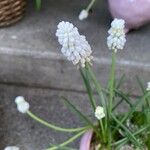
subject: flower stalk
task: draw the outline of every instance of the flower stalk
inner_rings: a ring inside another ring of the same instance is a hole
[[[144,133],[145,130],[149,129],[150,118],[149,115],[150,110],[149,106],[150,88],[150,82],[147,83],[147,89],[143,86],[139,79],[138,80],[143,93],[143,96],[137,98],[137,102],[133,103],[132,98],[127,95],[124,91],[121,91],[120,86],[122,83],[122,76],[116,86],[115,83],[116,61],[116,54],[118,51],[123,49],[126,42],[126,37],[124,32],[125,22],[124,20],[115,18],[113,22],[111,23],[111,27],[108,31],[109,35],[107,39],[107,47],[111,50],[112,54],[111,66],[109,80],[108,84],[108,88],[104,89],[97,79],[91,67],[93,58],[92,54],[92,50],[85,36],[79,34],[78,29],[71,23],[62,21],[58,25],[56,35],[61,46],[62,46],[61,51],[66,58],[79,68],[86,90],[88,95],[89,101],[93,110],[93,117],[95,114],[96,123],[88,117],[67,99],[63,97],[64,102],[68,108],[75,113],[88,125],[84,127],[76,128],[63,128],[52,124],[40,118],[34,114],[29,110],[30,106],[28,102],[21,96],[17,97],[15,101],[18,111],[24,114],[26,114],[34,120],[43,125],[51,129],[62,132],[75,133],[77,134],[75,135],[59,145],[60,146],[53,146],[45,150],[54,150],[63,148],[78,138],[83,134],[90,129],[94,132],[94,142],[100,144],[97,146],[101,145],[101,149],[105,148],[108,150],[116,149],[121,150],[121,148],[131,147],[138,148],[143,150],[149,144],[150,136],[150,132]],[[118,115],[116,109],[122,102],[126,102],[130,109],[126,112]],[[87,12],[88,12],[96,0],[92,0],[87,9],[88,10],[82,12],[80,17],[83,18],[88,16]],[[140,139],[144,137],[147,140]],[[96,98],[98,98],[98,102]],[[117,103],[116,98],[118,101]]]
[[[67,128],[62,128],[51,124],[38,117],[35,115],[30,111],[28,111],[27,114],[34,120],[40,123],[41,124],[42,124],[47,127],[57,131],[64,132],[77,132],[81,131],[86,130],[89,128],[88,126],[79,128],[69,128],[71,129]]]
[[[108,109],[108,115],[110,119],[110,117],[112,112],[113,104],[114,92],[114,88],[115,74],[115,68],[116,60],[115,56],[116,56],[115,50],[113,50],[112,55],[112,62],[111,71],[110,76],[111,74],[109,85],[109,98],[108,107],[109,111]]]
[[[87,7],[86,9],[89,13],[89,11],[92,7],[96,1],[97,0],[91,0],[91,1]]]

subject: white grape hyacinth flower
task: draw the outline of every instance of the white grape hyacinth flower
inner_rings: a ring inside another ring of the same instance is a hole
[[[125,21],[122,19],[118,19],[116,18],[112,21],[111,26],[111,27],[108,31],[109,35],[107,39],[107,43],[108,47],[110,50],[115,50],[113,51],[117,52],[117,50],[121,50],[123,49],[126,42],[126,36],[124,31],[125,25]]]
[[[100,106],[97,106],[95,112],[95,117],[99,120],[100,120],[105,117],[104,108]]]
[[[13,146],[8,146],[3,150],[20,150],[19,147]]]
[[[148,82],[147,85],[147,89],[145,90],[150,91],[150,82]]]
[[[88,42],[87,41],[85,36],[79,34],[78,29],[71,23],[62,21],[58,24],[58,28],[56,32],[56,36],[58,37],[58,42],[59,40],[60,45],[62,45],[62,47],[61,51],[63,54],[68,60],[73,62],[73,64],[78,66],[85,67],[85,63],[88,62],[91,64],[91,60],[93,59],[92,55],[92,51],[90,46]]]
[[[19,96],[15,98],[15,103],[17,104],[17,108],[19,112],[23,113],[27,113],[27,111],[28,111],[30,106],[28,102],[25,100],[23,96]]]
[[[81,20],[81,21],[87,18],[89,14],[87,10],[83,9],[80,13],[79,16],[79,20]]]

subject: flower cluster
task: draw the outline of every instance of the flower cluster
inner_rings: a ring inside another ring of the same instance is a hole
[[[100,120],[105,117],[104,108],[100,106],[97,106],[96,110],[95,111],[95,117],[99,120]]]
[[[20,150],[18,147],[14,146],[8,146],[3,150]]]
[[[86,39],[85,36],[79,34],[78,29],[71,24],[72,23],[62,21],[58,24],[58,28],[56,32],[56,35],[58,38],[59,43],[63,46],[62,47],[61,51],[68,60],[73,62],[74,65],[79,65],[77,66],[85,67],[85,63],[87,62],[91,63],[92,58],[93,58],[91,54],[92,54],[91,48]]]
[[[23,113],[27,113],[28,109],[29,111],[29,107],[30,107],[28,102],[26,101],[25,101],[24,97],[20,96],[18,96],[17,98],[16,96],[15,103],[17,104],[17,108],[19,112]]]
[[[125,34],[124,30],[125,26],[125,21],[121,19],[114,19],[111,24],[111,27],[108,32],[110,34],[107,39],[107,43],[108,47],[110,50],[114,50],[116,53],[118,49],[122,50],[123,49],[126,42]]]

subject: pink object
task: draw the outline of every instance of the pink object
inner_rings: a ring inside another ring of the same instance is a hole
[[[80,145],[80,149],[78,150],[90,150],[91,140],[92,140],[93,132],[94,131],[90,130],[84,134],[81,140]]]
[[[150,0],[108,0],[109,4],[109,8],[111,13],[114,18],[123,19],[125,20],[126,24],[126,30],[124,31],[128,32],[131,29],[136,29],[143,25],[144,24],[150,21]]]

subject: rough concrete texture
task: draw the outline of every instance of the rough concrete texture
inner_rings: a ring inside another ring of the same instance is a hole
[[[59,99],[61,94],[68,96],[70,95],[74,103],[81,107],[83,111],[87,113],[90,117],[91,113],[89,105],[87,104],[87,100],[78,71],[72,64],[66,61],[60,52],[60,47],[55,36],[56,26],[60,20],[70,21],[75,24],[79,29],[82,34],[86,35],[88,40],[92,47],[95,60],[93,64],[94,69],[99,79],[104,84],[107,82],[111,59],[111,53],[107,48],[106,41],[107,33],[111,20],[107,7],[107,4],[102,2],[97,2],[93,10],[93,12],[88,19],[82,22],[78,20],[78,15],[81,9],[82,9],[87,5],[88,1],[81,2],[80,0],[76,0],[72,1],[68,0],[46,0],[42,2],[42,8],[40,12],[36,12],[34,9],[34,4],[29,0],[25,18],[20,22],[10,27],[0,29],[0,110],[0,150],[1,150],[7,145],[11,144],[21,146],[21,150],[41,150],[51,143],[58,143],[69,137],[71,135],[64,135],[64,134],[52,131],[36,123],[24,115],[20,114],[16,111],[16,107],[13,100],[18,95],[23,95],[28,99],[34,112],[45,119],[56,123],[66,127],[78,126],[82,124],[74,115],[69,113]],[[134,80],[134,76],[137,75],[141,76],[145,82],[149,81],[150,67],[150,63],[149,59],[150,55],[150,46],[149,42],[150,26],[146,25],[140,29],[132,32],[127,35],[127,44],[125,50],[118,52],[117,69],[117,79],[125,72],[127,77],[124,88],[131,92],[138,95],[138,90],[137,85]],[[78,149],[78,142],[73,144]]]
[[[68,128],[77,127],[82,127],[84,124],[77,116],[72,114],[67,108],[64,104],[61,98],[62,95],[67,97],[73,103],[83,112],[85,112],[89,117],[91,114],[91,110],[86,108],[90,108],[87,102],[87,97],[83,94],[71,92],[67,92],[54,90],[47,90],[31,88],[1,85],[0,88],[1,93],[0,110],[0,142],[0,150],[3,150],[6,145],[17,145],[23,150],[42,150],[47,147],[51,144],[57,144],[62,142],[71,136],[73,134],[62,133],[54,131],[36,122],[31,119],[26,115],[22,114],[17,111],[16,106],[14,102],[15,97],[19,95],[23,95],[30,104],[30,110],[35,114],[40,117],[49,122],[53,122],[55,125]],[[71,145],[78,148],[77,142]],[[80,105],[85,107],[81,109]]]
[[[63,142],[75,134],[70,134],[62,132],[58,132],[50,129],[42,125],[31,119],[28,115],[19,113],[14,102],[15,97],[19,95],[24,96],[26,100],[30,103],[30,111],[32,112],[41,118],[49,122],[61,127],[68,128],[82,127],[87,124],[79,118],[79,117],[66,107],[61,97],[63,96],[65,97],[78,108],[81,112],[86,114],[91,120],[95,121],[97,120],[93,117],[94,115],[91,107],[89,104],[87,95],[82,93],[76,92],[72,92],[56,90],[45,89],[33,88],[29,87],[17,86],[1,84],[0,87],[1,94],[0,95],[0,150],[3,150],[6,145],[15,145],[19,146],[23,150],[43,150],[51,144],[58,144]],[[73,143],[69,146],[79,149],[79,142],[80,138]],[[124,111],[128,108],[125,103],[124,106],[120,111]]]
[[[78,15],[81,9],[85,7],[88,2],[87,0],[82,3],[78,0],[73,1],[65,0],[59,0],[59,2],[55,0],[43,1],[42,11],[36,12],[33,8],[34,6],[30,1],[25,18],[20,22],[14,26],[0,30],[0,40],[1,44],[0,49],[0,82],[14,84],[21,84],[29,86],[49,87],[62,88],[73,90],[84,90],[80,82],[80,78],[77,69],[70,63],[65,60],[60,51],[60,47],[55,36],[57,25],[61,20],[70,21],[76,25],[81,33],[87,36],[87,39],[91,45],[95,57],[94,68],[101,82],[106,83],[108,71],[109,71],[111,60],[111,52],[107,48],[106,42],[107,32],[109,28],[111,20],[107,7],[107,4],[102,2],[97,2],[93,10],[93,12],[88,19],[82,22],[78,20]],[[120,78],[121,74],[126,73],[127,77],[126,86],[131,90],[135,91],[136,85],[133,81],[133,77],[137,74],[145,79],[146,83],[149,79],[150,67],[150,63],[149,59],[150,53],[149,39],[150,31],[149,25],[147,25],[138,30],[128,34],[126,47],[124,51],[118,52],[117,57],[118,72],[116,77]],[[74,75],[72,79],[72,72],[74,72]]]

